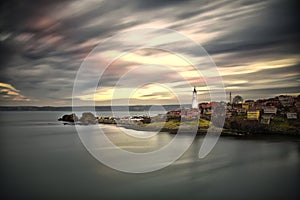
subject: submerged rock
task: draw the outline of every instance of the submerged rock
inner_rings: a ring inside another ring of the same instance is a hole
[[[78,120],[80,119],[76,116],[77,115],[73,113],[68,115],[63,115],[63,117],[59,118],[58,121],[74,122],[80,121]]]

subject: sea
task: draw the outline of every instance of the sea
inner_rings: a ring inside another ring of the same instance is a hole
[[[206,157],[200,159],[197,155],[205,136],[196,136],[191,146],[181,157],[169,166],[162,169],[146,173],[126,173],[111,168],[98,161],[83,145],[74,125],[64,125],[56,119],[69,112],[58,111],[1,111],[0,116],[0,153],[1,157],[0,168],[0,199],[123,199],[212,199],[300,199],[300,137],[290,136],[278,136],[272,135],[244,137],[220,137],[213,149]],[[123,128],[112,125],[94,125],[106,131],[113,143],[129,151],[137,153],[142,153],[160,148],[171,141],[176,136],[165,132],[161,132],[140,141],[125,135]],[[106,116],[110,113],[98,112],[97,116]],[[131,114],[144,115],[143,111]],[[116,114],[122,117],[122,113]],[[110,156],[109,151],[106,156]]]

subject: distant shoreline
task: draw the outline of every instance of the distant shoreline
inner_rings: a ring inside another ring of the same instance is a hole
[[[79,107],[65,106],[60,107],[52,106],[0,106],[0,111],[76,111],[80,112],[87,111],[106,111],[108,112],[113,110],[116,111],[149,111],[150,109],[154,111],[161,111],[161,106],[153,105],[134,105],[130,106],[94,106],[96,107],[88,106],[77,106]],[[167,111],[175,109],[180,108],[181,105],[162,105],[165,110]],[[185,107],[191,107],[187,104],[181,106]]]

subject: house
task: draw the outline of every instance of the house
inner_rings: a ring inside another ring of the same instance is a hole
[[[177,110],[168,111],[166,115],[167,119],[172,119],[181,118],[181,109],[177,109]]]
[[[271,107],[264,107],[263,109],[263,113],[266,114],[272,114],[276,115],[277,111],[277,108],[273,107],[269,106]]]
[[[297,119],[297,113],[287,112],[289,113],[286,113],[287,120],[288,119]]]
[[[242,108],[247,111],[249,110],[250,106],[250,104],[248,103],[242,103]]]
[[[191,108],[193,109],[188,109],[183,111],[181,117],[188,119],[198,118],[200,116],[200,112],[199,109],[195,109]]]
[[[258,110],[254,111],[248,111],[247,114],[247,119],[252,120],[259,120],[260,115],[260,111]]]
[[[285,107],[292,106],[294,103],[294,98],[292,96],[286,95],[281,95],[278,97],[279,101],[283,107]]]
[[[271,118],[272,118],[272,114],[262,114],[260,123],[263,124],[270,124]]]
[[[253,100],[246,100],[245,103],[247,103],[249,105],[249,109],[250,108],[255,106],[255,101]]]

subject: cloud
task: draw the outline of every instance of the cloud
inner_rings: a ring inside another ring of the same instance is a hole
[[[15,88],[11,85],[6,83],[1,83],[0,81],[0,102],[8,102],[25,101],[31,101],[28,98],[20,94],[20,91]]]
[[[299,59],[300,51],[298,45],[300,37],[299,16],[298,8],[300,3],[295,0],[286,1],[274,0],[252,1],[229,1],[225,0],[213,1],[170,0],[166,1],[156,0],[127,0],[113,1],[109,0],[89,1],[54,0],[38,1],[29,0],[25,1],[10,0],[2,2],[0,10],[0,82],[19,89],[15,90],[6,86],[1,86],[3,99],[7,98],[1,104],[11,104],[16,102],[11,99],[18,96],[22,100],[18,101],[20,105],[69,105],[76,73],[84,59],[97,44],[119,33],[144,27],[167,28],[173,29],[189,37],[202,45],[214,60],[223,76],[226,88],[247,97],[271,96],[279,91],[292,94],[296,94],[300,92],[296,87],[299,82]],[[141,82],[160,82],[171,87],[177,92],[184,95],[188,104],[190,100],[190,85],[196,84],[202,92],[206,92],[204,80],[193,68],[172,55],[151,49],[135,51],[114,63],[105,73],[98,86],[108,89],[104,93],[109,91],[127,72],[139,66],[144,65],[144,71],[136,71],[124,78],[122,88],[131,88]],[[102,46],[103,51],[99,52],[90,62],[94,62],[93,67],[82,83],[82,89],[86,91],[86,95],[90,95],[92,89],[88,79],[97,76],[97,69],[102,68],[105,60],[117,55],[124,50],[130,49],[129,40],[142,44],[147,37],[142,36],[129,36]],[[175,50],[191,57],[205,72],[206,68],[198,50],[194,49],[170,35],[162,34],[158,42],[162,48],[167,44],[172,46]],[[167,92],[154,92],[150,95],[145,93],[135,98],[135,102],[141,103],[147,99],[148,103],[158,103],[160,97],[162,102],[169,103],[164,98],[168,96]],[[156,67],[150,68],[151,63],[154,66],[172,66],[174,70],[160,70]],[[113,53],[110,49],[117,49]]]

